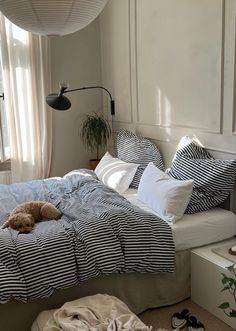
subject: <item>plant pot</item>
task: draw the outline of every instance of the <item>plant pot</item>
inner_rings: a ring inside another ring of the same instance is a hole
[[[95,170],[96,167],[100,161],[100,159],[93,159],[89,160],[89,165],[91,170]]]

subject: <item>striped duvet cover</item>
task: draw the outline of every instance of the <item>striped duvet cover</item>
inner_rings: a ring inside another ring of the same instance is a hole
[[[171,229],[168,224],[155,216],[147,213],[129,203],[126,199],[104,185],[95,178],[93,174],[85,171],[75,171],[62,178],[54,178],[9,185],[0,185],[0,223],[3,223],[8,214],[16,205],[25,201],[38,200],[50,201],[60,209],[64,216],[58,221],[47,221],[36,224],[32,232],[28,234],[19,234],[17,230],[8,229],[0,230],[0,303],[5,303],[12,298],[25,303],[29,300],[50,296],[55,289],[60,289],[75,285],[104,273],[105,274],[129,272],[174,272],[174,244]]]

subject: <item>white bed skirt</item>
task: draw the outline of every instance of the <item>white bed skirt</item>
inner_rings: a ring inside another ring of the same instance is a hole
[[[13,301],[6,304],[0,305],[0,329],[8,331],[29,331],[33,322],[41,311],[58,308],[66,302],[82,297],[99,293],[113,295],[117,297],[127,304],[130,309],[136,314],[138,314],[150,308],[154,308],[174,304],[183,300],[190,296],[190,251],[181,251],[176,254],[176,266],[174,274],[168,273],[163,274],[137,273],[121,274],[103,275],[97,278],[91,280],[79,286],[70,288],[63,290],[58,290],[49,298],[35,300],[25,304]]]

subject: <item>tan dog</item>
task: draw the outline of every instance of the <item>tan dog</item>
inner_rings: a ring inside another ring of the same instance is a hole
[[[27,202],[19,205],[13,209],[8,218],[1,228],[3,229],[7,227],[10,227],[22,233],[29,233],[32,229],[35,223],[40,222],[44,220],[56,220],[60,218],[61,214],[59,210],[52,204],[48,202],[40,201],[30,201],[32,202]]]

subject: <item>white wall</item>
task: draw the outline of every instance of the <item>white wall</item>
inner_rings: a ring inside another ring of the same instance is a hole
[[[69,82],[71,88],[75,88],[90,85],[101,84],[101,74],[100,41],[99,21],[97,19],[85,28],[76,33],[60,37],[53,37],[51,40],[51,59],[53,92],[57,92],[59,87],[59,82],[64,81]],[[51,176],[62,176],[67,172],[77,168],[88,167],[88,161],[91,155],[85,149],[81,141],[79,134],[79,130],[84,114],[101,110],[101,91],[97,90],[87,90],[85,91],[80,91],[67,94],[72,103],[71,109],[65,112],[53,111],[53,143]]]
[[[224,158],[236,158],[236,131],[235,82],[235,25],[236,1],[232,0],[147,0],[110,0],[101,16],[102,81],[113,93],[116,103],[115,128],[123,127],[138,132],[147,137],[154,139],[161,148],[164,155],[167,167],[169,165],[179,139],[184,135],[196,135],[204,145],[217,156]],[[236,199],[233,205],[236,211]]]
[[[236,158],[236,150],[235,74],[235,24],[236,2],[232,0],[177,0],[148,0],[148,6],[146,0],[110,0],[100,16],[100,24],[98,19],[82,30],[72,35],[53,38],[51,43],[52,53],[52,73],[53,91],[57,91],[59,80],[69,81],[71,88],[91,84],[101,83],[101,63],[102,65],[102,83],[111,91],[116,103],[115,130],[122,126],[155,140],[162,150],[167,166],[169,165],[180,137],[186,134],[195,134],[212,153],[223,158]],[[87,167],[90,154],[84,149],[79,136],[79,128],[83,114],[101,109],[101,92],[93,91],[74,92],[70,97],[73,105],[71,111],[63,113],[53,112],[53,152],[51,176],[61,175],[75,168]],[[103,108],[107,111],[109,103]],[[236,210],[236,196],[234,206]]]

